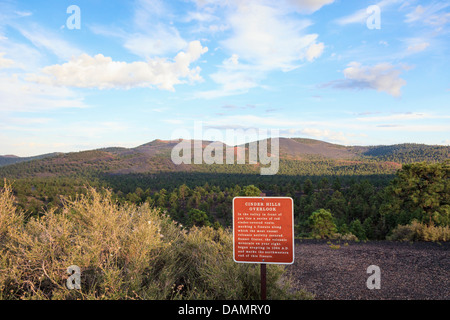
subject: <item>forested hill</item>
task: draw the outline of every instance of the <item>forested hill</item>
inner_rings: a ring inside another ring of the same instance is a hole
[[[29,161],[35,160],[42,159],[59,155],[62,153],[58,153],[54,152],[56,153],[52,153],[35,156],[27,157],[20,157],[13,155],[8,155],[0,156],[0,167],[12,164]]]
[[[355,147],[355,150],[366,156],[375,158],[382,161],[390,161],[404,164],[407,163],[412,163],[425,161],[428,162],[440,162],[449,158],[449,153],[450,147],[448,146],[427,145],[421,144],[413,144],[409,143],[407,144],[402,144],[387,146],[358,147]]]
[[[116,174],[174,172],[193,172],[243,174],[259,173],[260,165],[228,165],[175,165],[171,160],[171,151],[180,141],[155,140],[149,143],[133,148],[112,147],[94,150],[68,153],[57,153],[27,158],[8,156],[0,157],[0,177],[5,178],[39,177],[54,176],[88,176],[99,173]],[[345,175],[394,174],[404,163],[423,162],[442,162],[449,158],[450,146],[444,146],[417,144],[403,144],[387,146],[345,146],[312,139],[292,138],[280,138],[279,142],[280,164],[279,174],[288,175]],[[227,148],[233,148],[236,153],[239,148],[244,148],[248,157],[248,145],[233,146],[224,146],[224,156]],[[200,141],[203,149],[212,142]]]

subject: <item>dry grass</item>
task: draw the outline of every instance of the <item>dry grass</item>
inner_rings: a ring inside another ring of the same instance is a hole
[[[395,228],[392,233],[388,238],[389,240],[408,241],[450,241],[450,226],[441,226],[427,225],[414,220],[408,225],[400,225]]]

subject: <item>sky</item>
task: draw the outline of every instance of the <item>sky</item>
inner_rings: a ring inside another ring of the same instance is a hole
[[[0,0],[0,155],[30,156],[53,152],[70,152],[117,146],[130,148],[158,139],[173,139],[184,134],[196,137],[195,126],[226,137],[225,130],[276,129],[280,136],[310,138],[346,145],[389,145],[401,143],[450,144],[450,1],[353,0],[185,0],[175,1],[143,0],[69,0],[30,1]]]

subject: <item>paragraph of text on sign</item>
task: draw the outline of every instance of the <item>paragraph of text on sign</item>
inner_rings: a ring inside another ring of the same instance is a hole
[[[233,199],[233,234],[234,248],[233,246],[234,260],[237,262],[260,263],[273,263],[288,264],[293,263],[294,258],[293,215],[293,203],[292,198],[282,197],[257,198],[255,197],[237,197]]]

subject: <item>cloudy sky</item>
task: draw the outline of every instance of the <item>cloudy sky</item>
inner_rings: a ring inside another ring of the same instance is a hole
[[[68,152],[111,146],[134,147],[153,140],[173,138],[175,132],[193,132],[195,123],[200,121],[204,128],[228,129],[239,128],[278,129],[282,136],[312,138],[347,145],[365,145],[405,143],[450,144],[450,1],[353,0],[182,0],[178,1],[138,0],[131,1],[70,0],[23,1],[0,0],[0,154],[27,156],[57,151]]]

